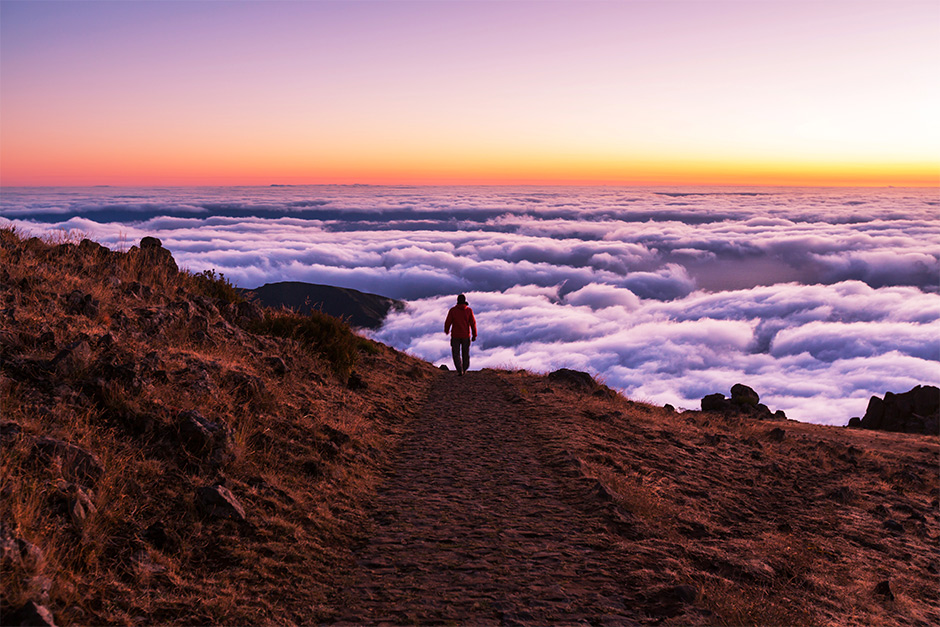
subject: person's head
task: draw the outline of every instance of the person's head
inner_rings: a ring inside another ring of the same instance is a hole
[[[457,304],[467,304],[467,300],[465,294],[461,294],[457,296]]]

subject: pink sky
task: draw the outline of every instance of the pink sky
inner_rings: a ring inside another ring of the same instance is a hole
[[[669,1],[656,2],[0,2],[0,184],[88,184],[447,183],[560,182],[938,185],[940,176],[940,3],[894,0],[881,2]]]

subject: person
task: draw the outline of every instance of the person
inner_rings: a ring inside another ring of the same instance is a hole
[[[472,309],[468,306],[467,299],[463,293],[457,296],[457,304],[449,310],[444,323],[444,330],[445,334],[451,333],[451,342],[453,361],[458,375],[462,375],[469,369],[469,353],[471,341],[477,341],[477,328],[475,319]]]

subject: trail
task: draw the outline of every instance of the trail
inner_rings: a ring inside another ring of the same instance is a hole
[[[431,392],[430,400],[401,444],[375,503],[374,534],[357,555],[358,568],[338,621],[353,624],[399,624],[456,622],[460,624],[567,624],[586,621],[592,624],[630,625],[638,621],[627,600],[629,567],[616,549],[603,518],[590,507],[583,482],[567,477],[552,461],[530,418],[507,398],[495,373],[485,371],[439,377]]]

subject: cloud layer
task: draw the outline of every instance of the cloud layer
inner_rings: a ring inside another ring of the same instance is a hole
[[[700,190],[589,188],[444,188],[282,187],[258,188],[4,190],[0,216],[36,234],[75,229],[115,248],[128,247],[146,234],[160,237],[182,266],[195,270],[214,268],[245,288],[280,280],[298,280],[349,287],[412,301],[406,311],[393,315],[375,337],[440,364],[450,351],[441,328],[444,313],[457,292],[468,292],[481,323],[481,340],[474,350],[474,366],[518,366],[544,371],[565,365],[598,373],[612,386],[653,402],[695,407],[702,396],[743,380],[759,391],[771,405],[799,419],[840,424],[864,411],[869,395],[906,390],[918,383],[940,383],[938,340],[940,336],[940,203],[935,190],[704,189]]]

